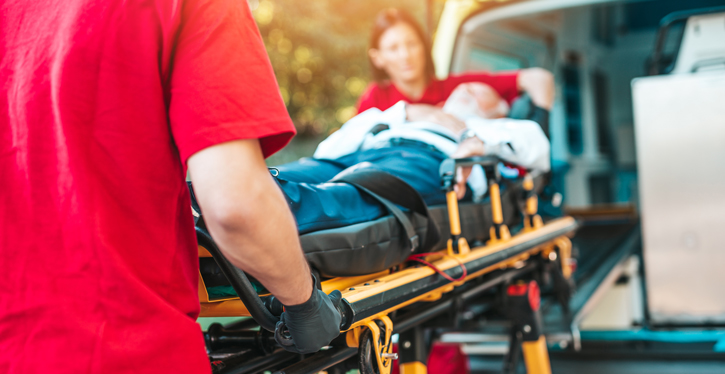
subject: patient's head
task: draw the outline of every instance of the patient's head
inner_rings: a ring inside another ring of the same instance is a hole
[[[465,120],[471,117],[478,117],[490,119],[497,118],[503,118],[508,114],[509,108],[508,104],[491,86],[481,83],[463,83],[458,86],[448,98],[443,108],[444,111]]]

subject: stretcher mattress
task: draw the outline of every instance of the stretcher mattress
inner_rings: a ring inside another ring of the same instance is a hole
[[[407,248],[407,237],[404,229],[392,214],[372,221],[309,233],[300,236],[301,245],[311,267],[325,277],[346,277],[370,274],[386,270],[402,263],[412,254]],[[489,230],[492,224],[492,214],[489,201],[485,199],[482,203],[464,202],[459,204],[462,234],[470,243],[483,242],[489,238]],[[520,203],[523,190],[521,183],[511,182],[504,186],[501,196],[504,220],[509,227],[513,227],[521,221],[521,208]],[[429,207],[429,215],[441,233],[440,238],[429,250],[434,251],[447,247],[449,224],[448,210],[445,205]],[[217,267],[207,261],[200,267],[206,286],[225,284],[223,276]],[[420,214],[407,212],[408,216],[422,242],[425,242],[428,224],[427,219]],[[537,177],[535,181],[535,190],[539,191],[543,184],[543,177]]]

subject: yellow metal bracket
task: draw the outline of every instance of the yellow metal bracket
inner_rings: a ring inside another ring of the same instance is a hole
[[[459,211],[458,206],[458,200],[457,195],[455,191],[452,190],[446,193],[447,206],[449,217],[450,232],[452,236],[456,236],[461,234],[461,228]]]
[[[529,218],[524,220],[524,230],[529,231],[530,231],[543,227],[543,220],[537,213],[530,218],[528,217],[525,218]]]
[[[538,214],[538,196],[533,192],[534,186],[534,181],[530,174],[527,174],[524,178],[523,183],[523,187],[526,192],[527,197],[525,202],[524,215],[524,231],[530,231],[543,227],[543,220]]]
[[[390,374],[392,370],[392,362],[394,358],[392,341],[393,329],[393,324],[388,316],[382,316],[377,320],[382,322],[385,329],[383,337],[380,328],[375,320],[369,320],[363,325],[348,331],[346,335],[346,342],[349,347],[360,347],[362,337],[365,328],[371,331],[372,339],[372,348],[375,355],[378,366],[378,374]]]
[[[491,202],[492,216],[493,224],[490,230],[490,238],[487,244],[493,244],[510,240],[511,236],[510,232],[507,226],[504,224],[500,190],[498,183],[492,182],[489,185],[489,194]]]
[[[544,248],[541,252],[541,256],[550,260],[551,261],[555,261],[558,257],[564,279],[570,279],[573,272],[573,263],[574,261],[571,256],[572,246],[570,239],[564,235],[555,239],[544,247]],[[557,253],[556,248],[558,248],[558,256]]]
[[[458,253],[455,253],[453,246],[453,240],[448,238],[447,245],[447,254],[450,256],[464,255],[470,253],[470,247],[466,239],[461,236],[458,240]]]
[[[494,244],[503,242],[507,241],[511,239],[511,235],[507,225],[501,224],[498,230],[498,234],[495,227],[490,227],[490,238],[487,242],[487,244]]]
[[[559,250],[560,262],[564,278],[568,279],[571,277],[573,270],[573,261],[571,255],[572,245],[570,239],[564,236],[561,236],[554,240],[554,244]]]

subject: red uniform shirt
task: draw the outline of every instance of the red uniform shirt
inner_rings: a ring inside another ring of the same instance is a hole
[[[400,92],[392,83],[384,85],[372,83],[358,101],[358,109],[359,113],[371,108],[377,108],[381,110],[385,110],[402,100],[414,104],[422,104],[439,105],[445,101],[459,84],[471,82],[478,82],[488,84],[510,103],[518,96],[517,71],[499,74],[479,73],[470,73],[459,75],[453,75],[443,80],[433,80],[426,88],[422,97],[417,100],[412,100]]]
[[[266,53],[245,0],[139,0],[117,1],[91,0],[20,0],[1,3],[0,44],[0,261],[0,373],[202,373],[210,371],[199,326],[194,322],[200,309],[197,297],[198,259],[188,192],[185,185],[186,161],[193,153],[218,143],[243,138],[261,138],[266,156],[283,147],[295,133],[283,104]]]

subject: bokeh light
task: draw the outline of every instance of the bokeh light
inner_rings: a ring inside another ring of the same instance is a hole
[[[402,0],[392,1],[378,0],[358,1],[336,0],[320,0],[303,2],[296,0],[247,0],[259,28],[277,78],[281,95],[298,130],[298,135],[291,145],[269,160],[269,164],[277,164],[310,155],[319,142],[357,113],[355,104],[370,82],[367,52],[369,35],[375,15],[381,10],[388,7],[397,7],[410,11],[423,25],[426,13],[426,3],[418,0]],[[443,3],[436,1],[433,8],[439,12]]]

